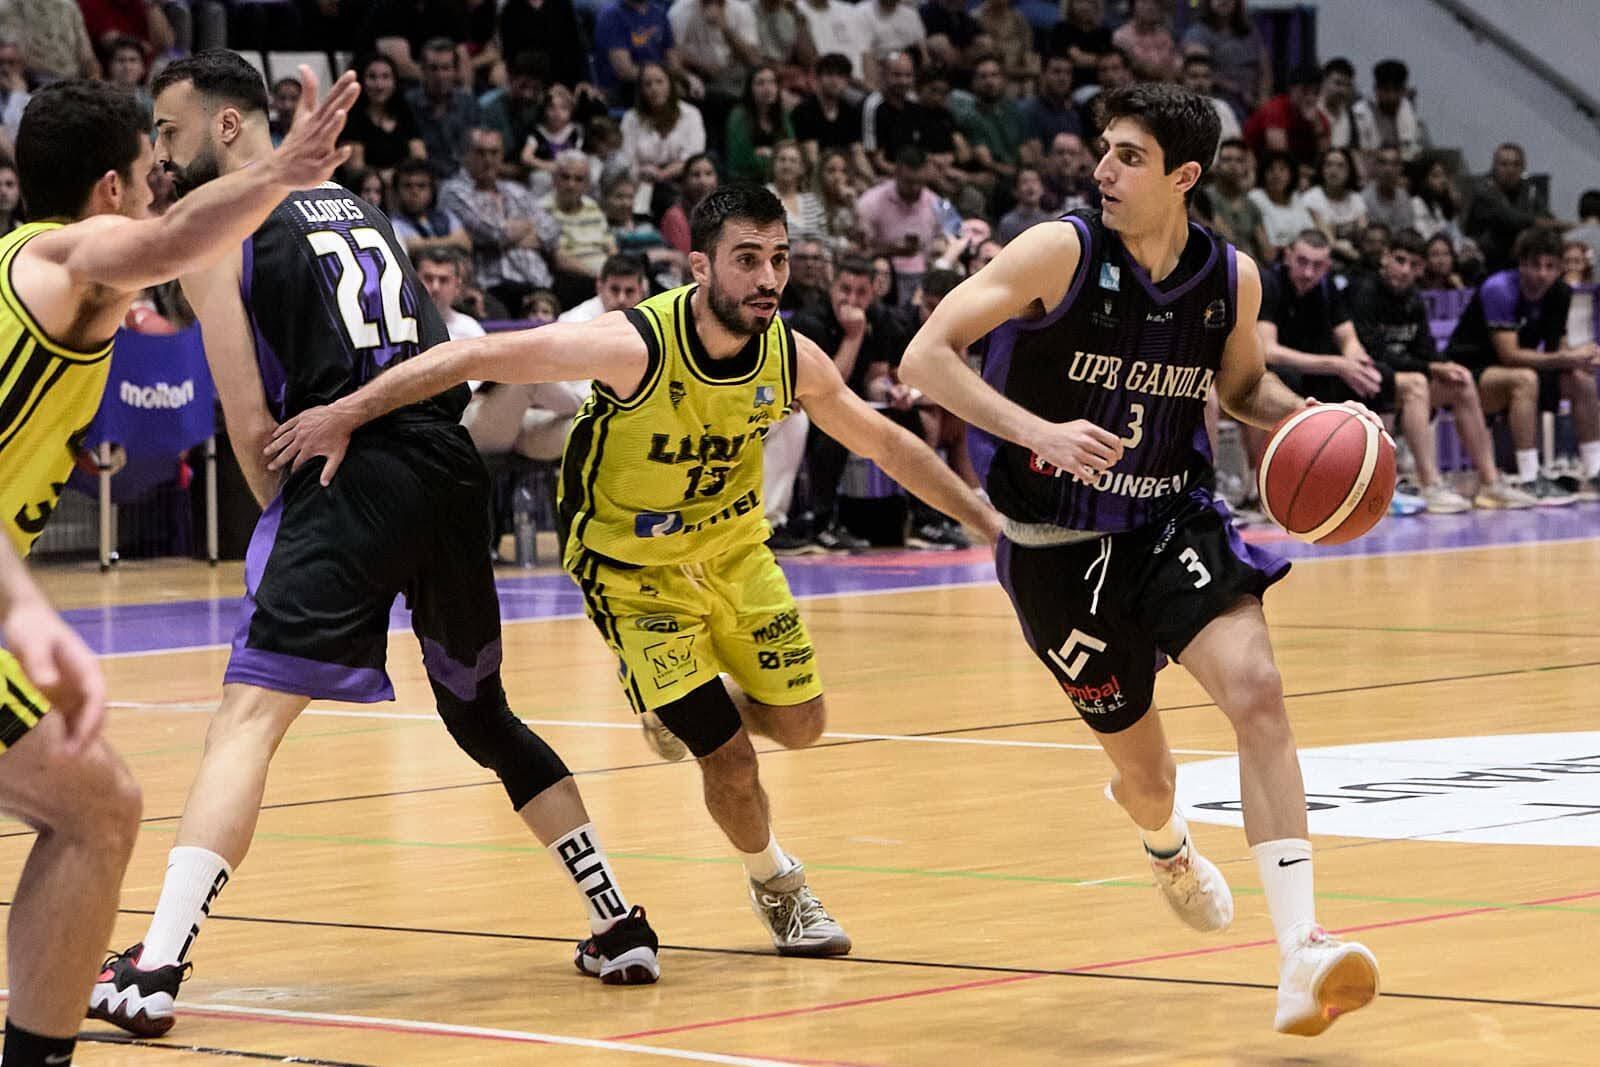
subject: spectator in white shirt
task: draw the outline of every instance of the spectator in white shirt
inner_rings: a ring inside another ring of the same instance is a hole
[[[681,175],[689,158],[706,150],[706,133],[701,114],[695,106],[679,99],[677,90],[665,67],[649,62],[640,71],[638,101],[625,114],[621,123],[624,155],[638,184],[635,209],[638,214],[648,214],[655,183],[676,181]]]
[[[865,80],[870,87],[878,86],[878,68],[882,59],[890,54],[902,52],[917,54],[917,67],[922,70],[930,65],[926,45],[926,30],[916,7],[901,0],[863,0],[856,10],[869,36],[866,58]]]
[[[859,79],[865,78],[865,57],[871,45],[871,32],[861,14],[862,8],[845,0],[801,0],[797,5],[799,13],[806,21],[811,39],[819,56],[834,53],[846,56],[850,60],[852,77]]]
[[[1294,187],[1295,163],[1287,152],[1268,151],[1260,164],[1261,186],[1250,191],[1249,198],[1260,211],[1269,246],[1267,259],[1276,260],[1280,250],[1287,247],[1302,231],[1315,228],[1315,223],[1300,194]]]
[[[419,277],[444,321],[451,341],[483,337],[486,333],[477,320],[455,309],[455,305],[461,296],[466,253],[458,248],[436,246],[419,249],[412,257]]]

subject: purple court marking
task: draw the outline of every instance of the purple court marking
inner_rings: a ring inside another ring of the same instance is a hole
[[[1244,530],[1244,539],[1294,560],[1453,550],[1490,546],[1600,539],[1600,504],[1567,507],[1388,519],[1366,537],[1346,545],[1322,549],[1295,541],[1273,527]],[[63,615],[97,653],[126,654],[227,645],[237,625],[241,597],[120,605],[64,611]],[[885,552],[856,557],[815,557],[782,561],[793,591],[800,598],[853,593],[882,593],[902,589],[983,584],[996,581],[989,553],[975,549],[961,552]],[[502,572],[497,580],[500,608],[505,621],[583,617],[582,594],[563,573],[519,575]],[[391,629],[409,631],[410,614],[397,602],[391,617]]]

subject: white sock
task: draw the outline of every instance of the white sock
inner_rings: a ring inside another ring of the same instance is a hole
[[[1186,822],[1180,813],[1174,808],[1167,822],[1160,829],[1152,830],[1141,828],[1140,833],[1145,849],[1154,857],[1160,859],[1169,859],[1181,850],[1188,836]]]
[[[1600,440],[1590,442],[1581,442],[1578,447],[1585,478],[1595,478],[1600,475]]]
[[[1527,449],[1525,450],[1516,450],[1515,455],[1519,482],[1528,483],[1536,480],[1540,469],[1538,449]]]
[[[1281,954],[1286,954],[1304,941],[1310,930],[1316,926],[1311,844],[1307,839],[1290,839],[1271,840],[1254,846],[1251,850],[1257,861],[1260,876]]]
[[[764,883],[777,876],[791,865],[791,861],[778,844],[774,834],[769,834],[769,842],[763,851],[751,853],[739,853],[750,877],[757,882]]]
[[[158,904],[146,937],[138,966],[146,970],[181,962],[185,959],[214,900],[231,877],[231,868],[221,856],[204,848],[180,845],[170,850],[168,866]]]
[[[585,823],[570,832],[548,847],[548,851],[565,868],[584,898],[592,933],[602,933],[628,914],[628,904],[621,891],[592,823]]]

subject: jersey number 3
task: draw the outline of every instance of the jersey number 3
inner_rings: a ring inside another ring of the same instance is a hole
[[[371,251],[381,264],[379,284],[384,330],[381,334],[377,323],[368,320],[362,304],[366,275],[362,264],[346,239],[337,232],[326,230],[310,232],[306,238],[318,256],[334,256],[340,271],[336,287],[336,301],[347,333],[353,346],[359,349],[376,348],[384,344],[384,333],[389,344],[416,343],[420,338],[416,319],[403,313],[400,300],[404,276],[393,251],[379,231],[371,227],[358,227],[349,231],[350,238],[358,248]]]

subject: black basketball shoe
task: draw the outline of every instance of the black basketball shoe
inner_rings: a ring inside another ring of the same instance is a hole
[[[192,963],[172,964],[148,970],[140,969],[137,965],[144,946],[141,942],[120,953],[113,953],[106,960],[91,993],[88,1017],[109,1022],[139,1037],[159,1037],[165,1035],[175,1023],[174,1005],[180,984],[192,972]]]
[[[656,934],[647,922],[644,908],[636,904],[623,919],[618,920],[609,930],[584,940],[577,945],[573,962],[582,973],[599,978],[603,983],[619,985],[649,984],[658,981],[660,969],[657,957],[659,942]]]

